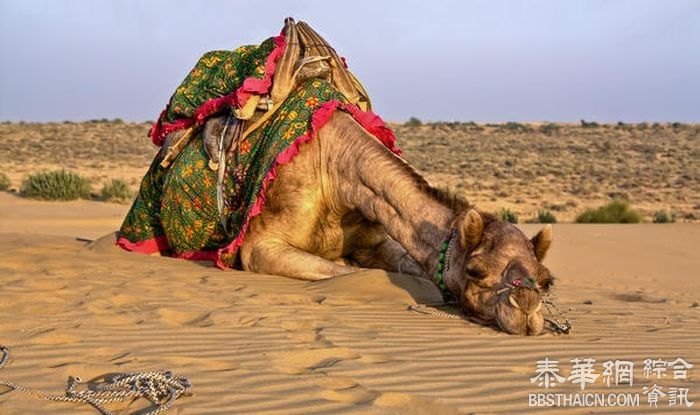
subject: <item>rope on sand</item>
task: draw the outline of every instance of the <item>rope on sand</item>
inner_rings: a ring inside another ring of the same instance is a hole
[[[444,312],[431,307],[430,309],[424,305],[416,304],[418,305],[408,305],[406,310],[425,315],[443,318],[456,319],[463,319],[460,315]]]
[[[103,382],[83,382],[79,377],[69,377],[65,396],[44,393],[15,383],[0,380],[0,385],[5,386],[13,390],[23,392],[35,398],[49,401],[86,403],[91,405],[104,415],[113,415],[113,413],[105,408],[105,404],[128,401],[143,398],[149,400],[153,406],[149,411],[139,413],[143,415],[156,415],[170,408],[178,398],[184,395],[191,395],[192,385],[186,377],[177,375],[168,370],[131,373],[117,373],[105,377]],[[0,370],[9,360],[9,351],[5,346],[0,346]],[[76,390],[76,385],[87,383],[85,390]]]

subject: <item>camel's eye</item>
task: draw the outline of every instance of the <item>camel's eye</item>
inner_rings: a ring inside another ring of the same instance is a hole
[[[480,280],[485,279],[486,275],[483,271],[477,268],[468,266],[466,270],[468,276],[474,279],[478,279]]]

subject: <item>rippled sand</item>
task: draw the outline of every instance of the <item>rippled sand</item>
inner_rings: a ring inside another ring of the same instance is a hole
[[[696,225],[554,225],[555,241],[546,263],[557,276],[556,292],[574,324],[574,332],[567,336],[514,337],[466,321],[425,316],[405,310],[409,304],[434,302],[440,297],[430,283],[379,271],[369,271],[316,283],[242,272],[223,272],[207,264],[129,253],[112,248],[110,236],[90,245],[75,238],[96,238],[117,228],[127,207],[93,202],[48,203],[22,200],[0,193],[0,343],[10,348],[12,359],[0,373],[0,379],[17,382],[49,392],[63,392],[68,375],[88,378],[106,373],[166,369],[189,376],[194,384],[194,396],[183,398],[167,414],[299,414],[322,413],[393,414],[523,413],[684,412],[661,401],[657,410],[650,410],[643,395],[640,408],[528,408],[528,394],[544,391],[531,382],[538,359],[559,359],[564,376],[570,373],[570,359],[592,357],[599,363],[613,358],[636,362],[634,386],[605,387],[599,379],[587,392],[639,392],[653,383],[690,388],[690,399],[700,401],[700,255],[700,227]],[[88,405],[41,402],[18,392],[0,393],[1,414],[96,414]],[[681,356],[695,365],[685,381],[643,379],[642,360],[651,357],[671,360]],[[575,392],[580,388],[569,383],[555,387],[555,392]],[[537,225],[524,225],[524,232],[534,234]],[[145,406],[139,401],[128,408],[129,413]]]

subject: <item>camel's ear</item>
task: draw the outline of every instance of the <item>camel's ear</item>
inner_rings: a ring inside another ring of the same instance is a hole
[[[552,226],[549,224],[547,224],[533,237],[531,241],[533,245],[535,255],[538,261],[542,261],[544,258],[551,244],[553,236],[552,233]]]
[[[466,215],[460,227],[460,241],[462,246],[469,252],[475,249],[482,237],[484,229],[484,223],[482,217],[477,211],[472,209]]]

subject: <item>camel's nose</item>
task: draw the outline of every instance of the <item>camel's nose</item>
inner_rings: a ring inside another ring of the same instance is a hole
[[[536,335],[542,332],[544,326],[544,322],[541,310],[542,303],[540,298],[536,291],[524,288],[515,290],[509,295],[508,299],[511,304],[525,314],[526,318],[526,326],[524,331],[528,335]]]
[[[539,311],[542,305],[541,300],[538,294],[535,290],[524,288],[516,288],[508,297],[509,302],[515,307],[519,309],[528,316]]]

